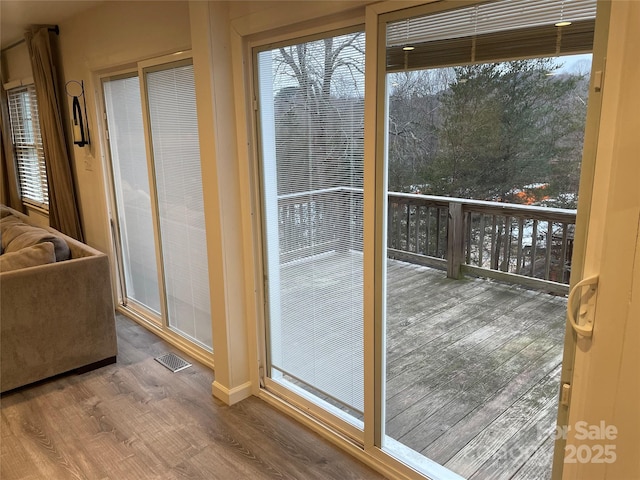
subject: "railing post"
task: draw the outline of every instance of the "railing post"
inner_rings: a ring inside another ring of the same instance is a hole
[[[339,190],[332,193],[331,201],[326,203],[334,206],[335,210],[334,214],[336,219],[334,226],[337,231],[333,232],[336,236],[336,249],[338,252],[345,253],[349,251],[352,247],[351,242],[351,235],[350,220],[352,215],[350,193],[345,190]]]
[[[450,202],[448,208],[447,249],[447,274],[448,278],[459,279],[461,276],[461,267],[464,251],[463,212],[461,203],[454,202]]]

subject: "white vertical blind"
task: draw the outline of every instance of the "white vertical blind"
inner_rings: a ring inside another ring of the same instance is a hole
[[[107,79],[104,83],[104,94],[109,135],[109,140],[120,235],[127,298],[132,299],[160,315],[161,309],[155,248],[149,181],[144,135],[139,79],[136,75],[124,78]]]
[[[212,335],[204,211],[193,64],[180,62],[145,71],[145,77],[151,133],[153,162],[157,199],[169,325],[186,337],[208,349],[212,350]]]
[[[48,207],[48,191],[44,152],[40,130],[37,101],[35,88],[32,84],[8,90],[7,95],[15,158],[17,163],[21,195],[23,199],[44,207]]]
[[[279,381],[288,382],[355,415],[363,411],[363,300],[362,217],[364,93],[364,33],[358,32],[260,52],[258,58],[263,196],[264,235],[267,276],[270,377]]]

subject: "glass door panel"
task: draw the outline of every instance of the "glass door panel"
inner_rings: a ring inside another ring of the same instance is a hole
[[[189,62],[165,65],[146,71],[145,78],[151,135],[154,171],[167,308],[168,325],[190,340],[208,349],[212,349],[212,334],[204,210],[193,64]]]
[[[281,387],[331,411],[349,422],[361,425],[364,404],[362,219],[364,91],[364,33],[358,32],[258,52],[257,56],[261,153],[263,232],[267,304],[268,385]]]
[[[150,310],[157,316],[161,315],[160,291],[158,277],[153,220],[142,114],[139,77],[134,75],[121,78],[114,78],[104,82],[104,96],[109,136],[113,184],[117,214],[117,229],[119,236],[120,268],[123,274],[125,291],[123,295],[125,301],[131,300]]]
[[[420,465],[434,461],[466,478],[508,478],[536,467],[544,477],[550,476],[565,333],[566,297],[569,282],[588,93],[595,10],[595,1],[576,1],[575,10],[563,12],[575,22],[560,32],[554,24],[561,9],[522,11],[523,1],[498,1],[390,21],[386,30],[386,100],[388,104],[386,162],[385,336],[386,342],[384,409],[384,447]],[[498,15],[512,20],[496,23],[491,20]],[[532,34],[537,42],[525,42]]]

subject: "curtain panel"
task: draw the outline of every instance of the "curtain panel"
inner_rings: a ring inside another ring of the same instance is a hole
[[[52,34],[46,27],[33,27],[25,35],[30,57],[39,109],[40,124],[46,164],[49,193],[49,222],[52,227],[83,242],[83,237],[71,162],[64,131],[61,93],[56,76],[56,66]]]

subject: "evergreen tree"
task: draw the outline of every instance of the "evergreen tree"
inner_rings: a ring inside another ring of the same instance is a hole
[[[549,184],[552,178],[552,166],[571,146],[567,138],[584,127],[575,112],[566,108],[566,98],[576,89],[577,79],[573,76],[556,76],[550,75],[558,66],[551,59],[537,59],[454,67],[455,80],[441,98],[440,124],[438,128],[439,148],[434,160],[429,167],[428,174],[431,186],[430,193],[466,198],[475,198],[518,203],[521,197],[516,195],[519,189],[531,184]]]

